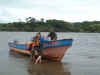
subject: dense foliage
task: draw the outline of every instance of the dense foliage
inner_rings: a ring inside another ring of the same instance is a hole
[[[70,22],[66,22],[62,20],[51,19],[49,20],[44,20],[43,18],[40,20],[36,20],[35,18],[31,17],[27,18],[26,17],[26,22],[16,22],[4,24],[0,24],[0,31],[28,31],[32,32],[43,31],[47,32],[51,29],[53,28],[56,32],[100,32],[100,21],[96,21],[88,22],[89,21],[79,22],[72,23]]]

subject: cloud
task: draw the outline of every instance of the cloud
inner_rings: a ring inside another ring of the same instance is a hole
[[[5,8],[1,8],[0,15],[0,23],[5,23],[9,22],[18,21],[18,18],[12,14],[9,10],[10,9]]]
[[[60,19],[62,20],[75,22],[76,21],[94,20],[100,20],[100,14],[99,16],[100,10],[99,11],[100,4],[99,6],[100,1],[96,0],[80,0],[82,1],[78,0],[9,0],[11,1],[5,0],[0,0],[0,17],[4,18],[1,20],[10,21],[18,21],[19,18],[24,20],[27,17],[32,16],[38,19],[42,18],[49,19]]]

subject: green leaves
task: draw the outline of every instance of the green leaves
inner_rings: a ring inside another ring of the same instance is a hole
[[[26,17],[26,22],[16,22],[5,24],[0,24],[0,30],[3,31],[27,31],[36,32],[40,31],[47,32],[51,30],[49,29],[53,29],[57,32],[100,32],[100,21],[94,21],[90,22],[86,21],[82,22],[77,22],[73,23],[64,21],[62,20],[58,20],[54,19],[44,20],[44,18],[42,18],[39,20],[36,19],[32,17],[28,17],[27,19]]]

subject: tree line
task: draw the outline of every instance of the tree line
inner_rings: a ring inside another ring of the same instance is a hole
[[[0,24],[0,31],[20,31],[35,32],[42,31],[43,32],[47,32],[51,30],[49,29],[53,29],[57,32],[100,32],[100,21],[92,21],[88,22],[90,21],[78,22],[74,22],[74,23],[63,21],[65,20],[58,20],[54,19],[44,20],[43,18],[40,20],[38,20],[32,17],[27,17],[25,22],[11,22],[13,23]]]

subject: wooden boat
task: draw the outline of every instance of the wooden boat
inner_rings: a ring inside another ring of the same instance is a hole
[[[43,56],[41,56],[45,59],[48,59],[57,61],[61,61],[61,60],[63,57],[67,49],[72,46],[72,41],[74,40],[70,39],[61,39],[63,40],[52,41],[44,42],[43,45]],[[31,51],[27,50],[27,42],[12,41],[10,41],[8,42],[8,44],[11,52],[12,51],[13,51],[25,54],[30,55],[31,55]],[[38,54],[39,53],[35,52],[35,56],[38,56]]]

